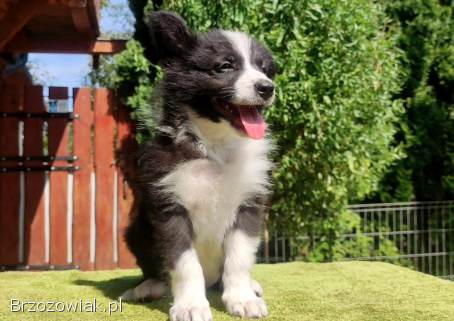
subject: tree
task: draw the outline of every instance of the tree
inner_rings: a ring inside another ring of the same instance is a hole
[[[400,61],[405,74],[402,88],[396,96],[405,102],[405,111],[401,119],[401,128],[395,140],[405,145],[406,157],[397,162],[387,174],[381,184],[380,191],[370,198],[377,201],[440,200],[454,198],[454,53],[454,3],[450,1],[424,0],[386,1],[388,15],[395,21],[399,31],[398,45],[404,52]]]

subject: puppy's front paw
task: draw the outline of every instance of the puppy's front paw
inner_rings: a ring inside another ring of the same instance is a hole
[[[227,310],[230,314],[244,318],[259,318],[266,317],[268,314],[267,306],[263,298],[259,297],[250,289],[245,289],[243,290],[232,290],[228,292],[223,294],[222,298]]]
[[[175,303],[171,308],[169,312],[170,316],[170,321],[212,321],[212,315],[207,301],[206,303],[202,304],[193,304]]]
[[[263,297],[263,290],[261,286],[256,280],[252,279],[251,280],[251,287],[255,294],[259,297]]]

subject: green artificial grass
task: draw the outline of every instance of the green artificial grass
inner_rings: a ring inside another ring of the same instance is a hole
[[[253,275],[263,286],[270,313],[267,320],[324,321],[361,321],[374,320],[378,321],[397,320],[425,321],[454,320],[454,283],[404,268],[384,263],[357,262],[323,263],[294,263],[270,265],[258,265],[254,268]],[[10,312],[10,299],[18,299],[24,301],[55,301],[76,302],[82,299],[92,301],[94,297],[102,307],[107,307],[108,302],[116,299],[122,292],[135,284],[140,278],[139,270],[116,270],[112,271],[82,272],[76,271],[52,272],[0,272],[0,320],[108,320],[155,321],[168,320],[167,313],[171,302],[169,297],[150,303],[123,303],[122,312],[114,312],[110,315],[106,312]],[[222,304],[219,291],[209,291],[208,296],[215,320],[240,320],[227,314]]]

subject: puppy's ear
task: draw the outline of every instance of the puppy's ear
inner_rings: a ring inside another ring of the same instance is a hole
[[[195,45],[196,37],[188,27],[183,19],[172,12],[160,11],[150,13],[143,19],[148,27],[151,40],[150,56],[149,58],[152,63],[162,63],[171,58],[181,57],[185,51],[189,50]]]

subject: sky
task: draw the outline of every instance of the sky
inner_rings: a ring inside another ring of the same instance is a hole
[[[91,56],[78,54],[29,54],[28,60],[31,73],[43,82],[42,84],[46,86],[52,86],[79,87],[88,85],[86,77],[90,70],[90,66]],[[125,19],[118,17],[118,12],[114,13],[108,10],[102,10],[100,24],[101,30],[101,34],[124,31],[124,23]],[[127,0],[109,0],[114,6],[127,6]],[[122,11],[132,17],[132,15],[129,9]],[[130,25],[126,28],[132,28]]]

